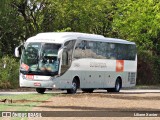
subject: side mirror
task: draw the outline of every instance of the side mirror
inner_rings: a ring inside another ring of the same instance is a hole
[[[15,57],[20,57],[19,47],[16,47],[15,50]]]
[[[23,47],[24,47],[22,43],[20,46],[19,44],[19,46],[15,48],[15,57],[20,57],[22,52]]]

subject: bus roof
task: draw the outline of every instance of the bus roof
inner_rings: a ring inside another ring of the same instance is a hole
[[[52,43],[63,44],[65,41],[73,39],[88,40],[106,42],[119,43],[132,44],[136,44],[133,42],[128,42],[130,41],[114,38],[107,38],[101,35],[91,34],[86,33],[72,32],[48,32],[44,33],[40,33],[35,36],[28,38],[26,42],[41,42]]]

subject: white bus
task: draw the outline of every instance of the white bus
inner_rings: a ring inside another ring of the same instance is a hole
[[[56,89],[67,90],[67,93],[76,93],[78,88],[85,92],[92,92],[96,89],[105,89],[109,92],[119,92],[122,87],[130,87],[135,86],[136,82],[137,62],[136,46],[134,42],[130,42],[125,40],[110,38],[106,38],[100,35],[82,33],[72,32],[49,32],[47,33],[41,33],[26,40],[25,44],[20,46],[16,47],[15,52],[15,56],[17,57],[21,56],[20,65],[20,70],[19,81],[20,87],[24,87],[35,88],[38,93],[44,93],[48,89]]]

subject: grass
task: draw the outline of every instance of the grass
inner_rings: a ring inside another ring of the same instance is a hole
[[[122,88],[125,89],[160,89],[160,85],[159,84],[157,85],[137,85],[134,87],[128,87],[130,88],[126,87],[128,88]]]
[[[58,94],[23,94],[21,95],[8,95],[0,96],[0,100],[5,99],[10,99],[8,100],[12,99],[13,103],[2,103],[1,101],[0,106],[0,111],[28,111],[32,110],[32,108],[47,100],[52,97]]]
[[[139,89],[160,89],[160,85],[138,85],[134,88]]]
[[[13,95],[8,95],[0,96],[0,100],[4,99],[8,99],[11,100],[12,98],[13,103],[2,103],[1,101],[0,106],[0,111],[24,111],[28,112],[26,111],[31,111],[33,107],[34,107],[49,99],[54,96],[59,95],[57,94],[52,93],[49,93],[45,94],[29,94]],[[28,120],[28,118],[12,117],[14,118],[10,118],[10,120]]]

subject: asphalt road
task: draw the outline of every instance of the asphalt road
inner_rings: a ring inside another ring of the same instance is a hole
[[[126,90],[121,90],[120,93],[128,93],[129,95],[129,93],[133,94],[134,92],[134,94],[138,93],[136,94],[141,93],[160,93],[160,89],[130,89]],[[34,94],[38,92],[34,91],[30,91],[26,92],[28,91],[22,92],[20,92],[16,91],[18,92],[13,91],[15,92],[11,91],[0,91],[0,96],[3,95],[10,95],[25,94]],[[56,90],[50,90],[48,91],[44,92],[46,93],[66,93],[66,91]],[[105,90],[94,90],[95,93],[104,93],[108,91]],[[81,89],[80,91],[79,89],[77,93],[82,93]]]

